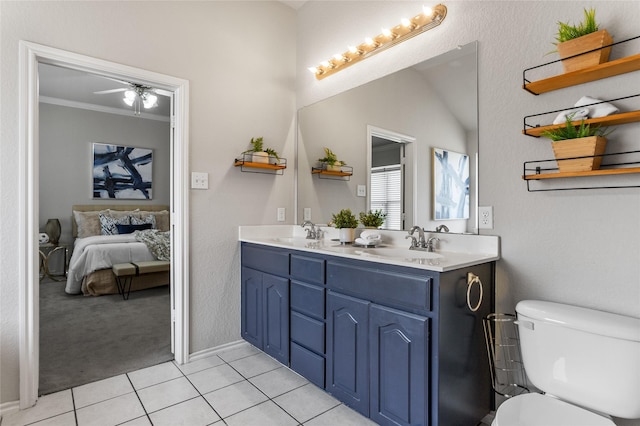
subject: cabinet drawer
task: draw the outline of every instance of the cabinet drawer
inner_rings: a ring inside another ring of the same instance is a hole
[[[290,362],[291,368],[313,383],[321,388],[325,388],[325,358],[314,353],[292,342],[290,352]]]
[[[324,322],[313,319],[292,311],[290,321],[290,334],[291,340],[296,342],[320,354],[324,354],[325,334],[325,326]]]
[[[351,263],[329,260],[327,264],[327,287],[348,294],[388,306],[420,312],[431,311],[432,288],[434,283],[434,276],[427,271],[419,274],[410,271],[406,268],[377,264],[373,266],[364,265],[364,262],[355,262]]]
[[[324,319],[325,309],[325,289],[323,288],[296,281],[291,281],[290,298],[291,308],[297,311],[319,319]]]
[[[314,283],[324,285],[325,281],[325,263],[324,259],[301,255],[299,254],[291,254],[291,274],[292,278],[300,279],[310,283]]]
[[[286,251],[273,248],[261,247],[243,243],[242,250],[242,256],[241,261],[243,266],[249,267],[256,270],[267,272],[282,276],[286,276],[289,275],[289,253]]]

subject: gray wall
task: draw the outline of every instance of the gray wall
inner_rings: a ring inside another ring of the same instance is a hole
[[[147,204],[170,204],[170,130],[168,122],[119,115],[41,103],[40,108],[40,193],[39,208],[40,212],[39,225],[42,233],[48,218],[57,218],[61,221],[62,232],[61,241],[72,243],[71,228],[71,206],[75,204]],[[153,149],[153,191],[151,200],[126,200],[92,199],[92,143],[104,143]]]

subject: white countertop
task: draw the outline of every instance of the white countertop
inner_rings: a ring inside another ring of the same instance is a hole
[[[404,238],[409,234],[405,231],[378,231],[382,236],[382,244],[375,248],[358,247],[351,245],[342,245],[338,240],[338,230],[328,227],[322,227],[324,238],[318,241],[305,238],[305,232],[300,225],[265,225],[263,226],[239,226],[239,241],[347,258],[422,269],[439,272],[444,272],[498,260],[500,256],[500,241],[498,236],[425,232],[425,239],[434,236],[439,239],[435,253],[408,250],[409,240]],[[356,229],[357,236],[364,229]]]

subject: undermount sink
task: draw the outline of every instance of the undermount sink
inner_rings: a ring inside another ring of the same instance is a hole
[[[362,249],[355,252],[362,256],[371,256],[391,258],[398,259],[402,259],[410,261],[423,260],[425,259],[430,260],[443,259],[442,255],[437,253],[424,251],[404,249],[405,248],[393,248],[389,247],[389,248]]]

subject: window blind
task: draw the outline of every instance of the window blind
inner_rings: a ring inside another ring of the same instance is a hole
[[[386,220],[382,227],[388,229],[401,229],[402,217],[402,181],[401,164],[388,166],[371,168],[371,210],[381,210],[387,214]]]

